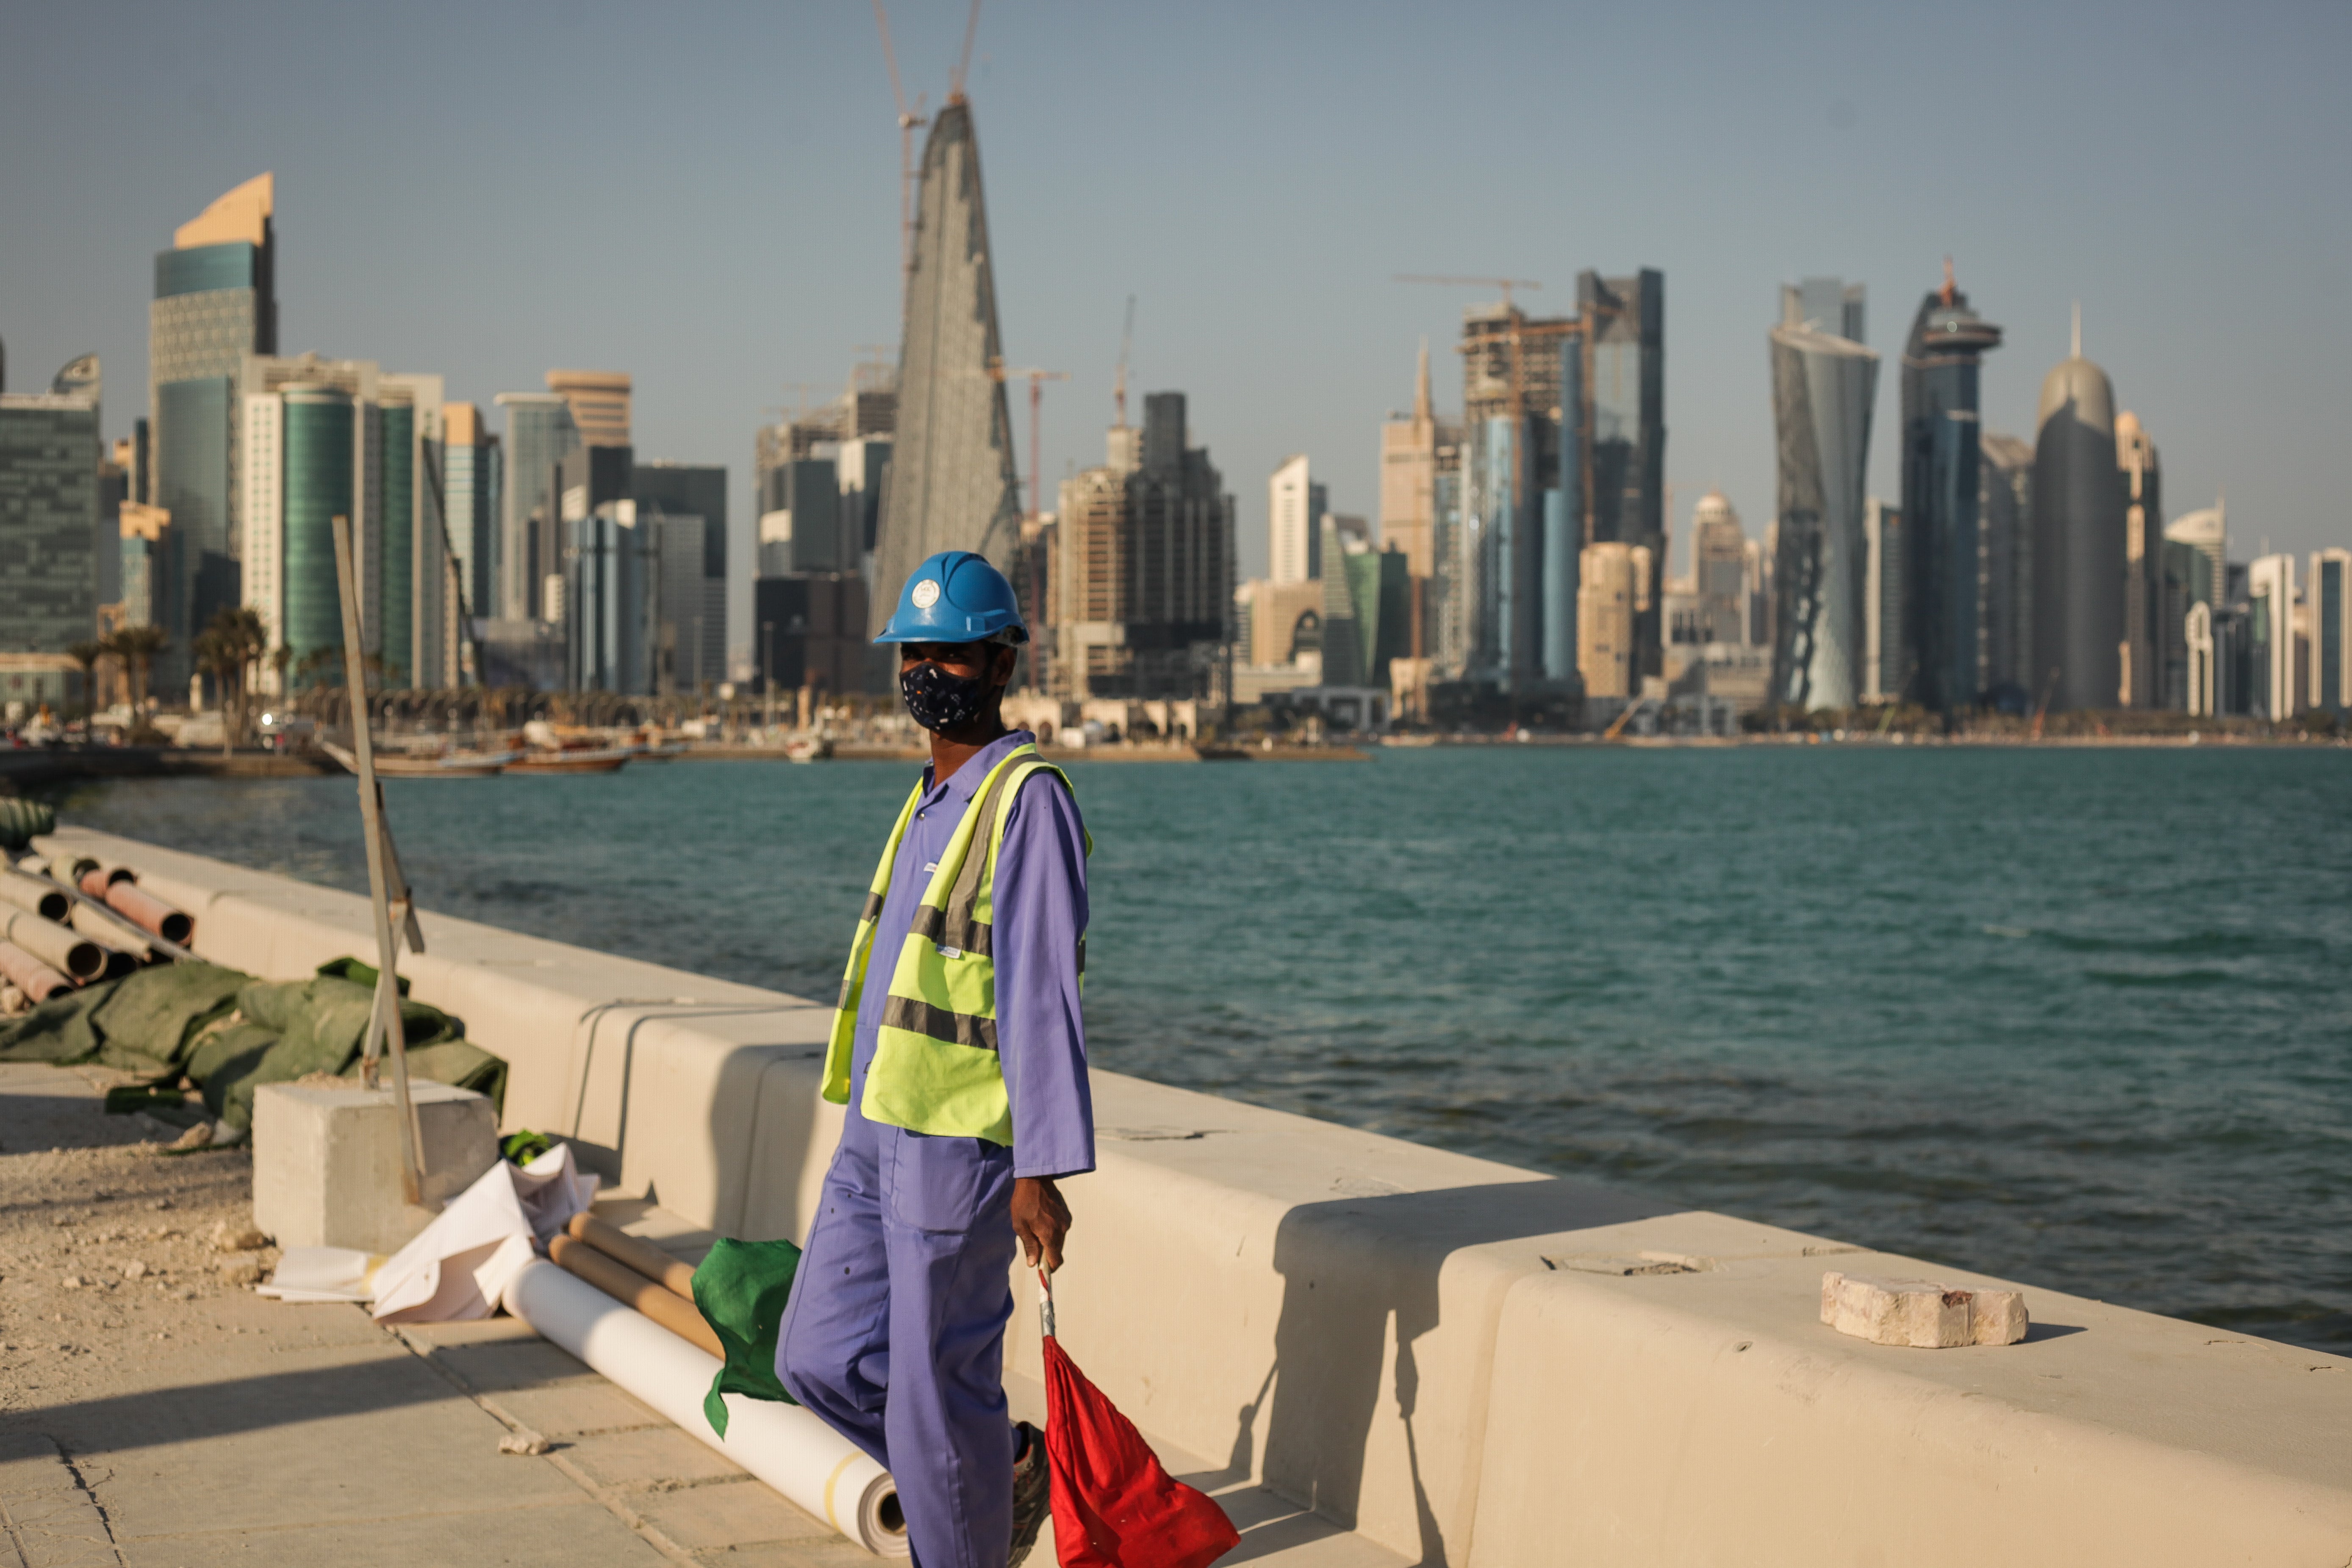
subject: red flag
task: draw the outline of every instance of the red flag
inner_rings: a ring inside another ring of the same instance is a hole
[[[1132,1424],[1094,1386],[1062,1350],[1054,1335],[1050,1282],[1045,1282],[1044,1306],[1045,1334],[1043,1349],[1048,1407],[1045,1444],[1051,1466],[1055,1538],[1061,1568],[1205,1568],[1239,1543],[1239,1533],[1214,1499],[1170,1477]]]

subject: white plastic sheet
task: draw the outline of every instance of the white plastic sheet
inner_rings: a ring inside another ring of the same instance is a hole
[[[284,1248],[269,1281],[256,1288],[258,1294],[292,1302],[368,1302],[373,1298],[373,1275],[387,1259],[382,1255],[373,1255],[358,1249],[329,1247],[304,1247]]]
[[[374,1272],[373,1314],[378,1321],[415,1322],[471,1320],[493,1314],[508,1283],[544,1243],[593,1202],[598,1178],[578,1173],[570,1147],[561,1145],[519,1169],[502,1159],[453,1202],[424,1230]]]
[[[724,1455],[799,1506],[879,1556],[907,1557],[910,1548],[898,1515],[895,1485],[882,1467],[801,1407],[728,1394],[729,1430],[721,1439],[703,1415],[702,1401],[721,1364],[717,1359],[551,1263],[533,1259],[515,1273],[504,1289],[506,1310],[690,1434]]]

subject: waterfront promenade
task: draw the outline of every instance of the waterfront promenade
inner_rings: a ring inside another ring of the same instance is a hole
[[[1155,1436],[1222,1464],[1221,1481],[1313,1508],[1307,1520],[1396,1560],[1473,1563],[1820,1561],[1872,1551],[1937,1561],[1983,1553],[2018,1563],[2340,1563],[2352,1542],[2352,1362],[2122,1309],[2022,1281],[2038,1331],[2020,1346],[1927,1353],[1863,1344],[1822,1327],[1815,1310],[1823,1267],[1989,1281],[1923,1260],[1638,1197],[1097,1071],[1103,1169],[1073,1192],[1080,1246],[1061,1296],[1066,1342],[1097,1380]],[[823,1006],[449,919],[426,919],[430,951],[413,963],[417,995],[466,1016],[471,1036],[513,1061],[508,1121],[565,1132],[619,1181],[696,1226],[744,1236],[796,1234],[830,1143],[831,1114],[813,1095]],[[296,974],[364,941],[364,904],[351,895],[130,843],[71,835],[91,851],[139,860],[156,886],[195,911],[212,955],[263,974]],[[1034,1345],[1014,1334],[1014,1374],[1034,1376]]]

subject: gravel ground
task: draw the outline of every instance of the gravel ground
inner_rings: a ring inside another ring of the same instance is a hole
[[[251,1156],[247,1147],[165,1155],[177,1131],[139,1115],[107,1116],[98,1096],[117,1076],[103,1069],[63,1069],[33,1064],[0,1064],[0,1414],[100,1396],[152,1384],[158,1362],[181,1361],[200,1367],[207,1343],[247,1332],[211,1306],[265,1277],[277,1256],[250,1227]]]

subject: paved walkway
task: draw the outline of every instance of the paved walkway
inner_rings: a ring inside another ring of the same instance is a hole
[[[665,1563],[747,1568],[873,1568],[877,1561],[513,1319],[383,1329],[357,1306],[280,1304],[249,1289],[276,1260],[274,1249],[222,1250],[250,1221],[251,1159],[244,1149],[162,1154],[175,1129],[101,1111],[103,1071],[0,1063],[0,1568],[645,1568]],[[1245,1535],[1225,1563],[1279,1563],[1285,1568],[1402,1568],[1400,1559],[1201,1458],[1155,1443],[1171,1471],[1215,1492]],[[711,1238],[656,1207],[609,1199],[598,1212],[693,1262]],[[1007,1388],[1016,1416],[1043,1421],[1043,1390],[1017,1378]],[[501,1455],[499,1441],[519,1429],[551,1440],[545,1456]],[[1040,1568],[1055,1561],[1049,1525],[1030,1562]]]
[[[249,1220],[250,1159],[239,1150],[167,1158],[153,1152],[166,1130],[100,1110],[92,1073],[0,1064],[0,1563],[12,1568],[194,1568],[197,1565],[541,1565],[584,1568],[670,1563],[824,1567],[877,1561],[511,1320],[386,1331],[355,1306],[289,1306],[256,1296],[236,1276],[275,1260],[269,1252],[220,1254],[209,1240],[213,1226]],[[501,1456],[499,1441],[522,1425],[556,1444],[546,1457]]]

